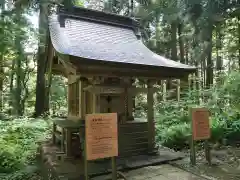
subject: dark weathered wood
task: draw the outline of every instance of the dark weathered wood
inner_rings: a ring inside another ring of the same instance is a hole
[[[61,151],[64,152],[65,152],[65,130],[63,129],[62,133],[61,146]]]
[[[66,129],[66,150],[65,148],[66,152],[66,155],[69,157],[73,156],[72,155],[72,149],[71,151],[72,147],[72,134],[70,130]]]
[[[153,79],[174,78],[184,78],[184,79],[188,76],[189,72],[185,69],[173,69],[165,67],[162,68],[162,70],[159,70],[159,67],[148,66],[148,67],[140,65],[122,64],[124,63],[109,62],[107,63],[103,61],[90,61],[87,59],[75,57],[70,56],[70,61],[78,67],[77,71],[81,74],[87,75],[89,74],[97,76],[103,76],[124,77],[137,77]]]
[[[209,165],[213,164],[211,162],[211,154],[210,150],[209,141],[207,140],[205,140],[204,144],[205,152],[205,156],[208,163]]]
[[[154,111],[153,107],[154,103],[153,92],[153,85],[151,81],[149,81],[148,84],[147,100],[148,106],[147,114],[148,122],[148,129],[149,139],[148,144],[149,152],[153,151],[153,150],[155,146],[155,132],[154,115]]]
[[[134,138],[132,139],[136,138],[134,139],[141,137],[148,137],[148,131],[144,131],[144,132],[128,133],[122,134],[120,133],[119,137],[120,136],[119,138],[127,140],[126,139],[126,138],[130,138],[128,139]]]
[[[56,133],[56,125],[57,124],[53,123],[53,127],[52,140],[53,144],[57,143],[56,142],[55,131]]]
[[[193,127],[192,114],[192,110],[193,109],[189,108],[189,118],[191,121],[191,129],[190,144],[190,161],[193,166],[196,165],[196,155],[195,142],[193,136]]]
[[[137,150],[143,149],[148,147],[147,144],[148,146],[148,142],[144,142],[142,143],[138,143],[137,145],[137,143],[130,145],[126,145],[119,148],[119,151],[121,155],[121,152]]]
[[[119,139],[119,143],[120,147],[122,145],[128,146],[126,145],[131,145],[135,143],[138,144],[139,143],[143,143],[148,142],[148,137],[147,136],[145,137],[131,138],[129,138],[126,142],[126,139],[120,138]]]
[[[112,180],[117,180],[117,166],[116,157],[112,157],[111,159],[112,169]]]
[[[148,123],[135,123],[137,124],[133,124],[123,125],[121,124],[119,127],[120,132],[121,134],[128,133],[137,132],[141,132],[148,131],[147,124]]]

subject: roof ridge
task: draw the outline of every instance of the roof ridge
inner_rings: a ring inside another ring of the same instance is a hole
[[[118,15],[116,14],[99,11],[86,8],[73,6],[69,7],[70,6],[67,7],[59,4],[57,13],[59,16],[59,20],[60,24],[64,27],[66,18],[71,18],[84,20],[107,24],[112,25],[128,28],[132,29],[135,31],[140,28],[140,25],[139,20],[130,17]]]

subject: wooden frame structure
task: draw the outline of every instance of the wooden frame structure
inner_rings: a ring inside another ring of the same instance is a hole
[[[137,154],[143,154],[155,152],[155,133],[154,110],[153,106],[154,102],[154,93],[159,90],[153,86],[156,84],[160,84],[162,79],[170,78],[174,78],[178,79],[185,78],[196,70],[195,67],[188,66],[180,63],[169,60],[152,52],[144,46],[140,39],[139,32],[139,22],[131,18],[75,7],[67,7],[59,6],[57,14],[53,15],[49,18],[50,39],[48,60],[50,73],[60,74],[68,78],[68,116],[66,121],[73,122],[83,125],[85,120],[85,115],[93,113],[102,113],[117,112],[119,121],[119,150],[120,156],[131,156]],[[139,93],[146,93],[148,106],[147,120],[134,119],[133,114],[133,98]],[[133,85],[137,78],[146,83],[143,87],[137,87]],[[66,141],[71,141],[69,136]]]

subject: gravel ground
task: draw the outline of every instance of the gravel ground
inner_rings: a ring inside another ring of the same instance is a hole
[[[210,167],[207,163],[205,159],[205,155],[203,150],[201,150],[197,151],[197,162],[196,166],[194,166],[190,165],[190,155],[189,151],[185,151],[186,158],[183,159],[178,161],[172,162],[172,164],[183,169],[187,171],[191,171],[192,173],[200,175],[206,179],[211,180],[239,180],[240,178],[240,148],[230,147],[223,147],[221,148],[212,150],[211,153],[212,160],[212,164]]]

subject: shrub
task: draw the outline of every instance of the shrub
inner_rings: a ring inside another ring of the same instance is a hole
[[[157,139],[162,145],[173,149],[178,150],[188,147],[188,143],[190,138],[190,129],[188,124],[186,123],[181,123],[183,124],[179,124],[173,125],[167,128],[157,128]]]
[[[1,127],[0,131],[1,135],[0,142],[0,173],[12,173],[17,171],[21,171],[31,163],[33,159],[34,161],[37,148],[37,142],[47,137],[50,131],[49,125],[47,124],[45,120],[39,119],[31,119],[23,118],[21,119],[16,119],[12,121],[0,121],[0,125]]]
[[[179,149],[177,150],[187,147],[189,143],[190,127],[190,121],[188,117],[189,112],[188,111],[189,107],[191,107],[199,105],[199,95],[201,95],[202,101],[201,106],[207,107],[211,113],[211,142],[214,143],[218,142],[221,143],[225,140],[230,143],[235,143],[240,141],[240,92],[240,87],[239,83],[240,79],[240,72],[230,74],[229,76],[223,78],[225,82],[221,85],[215,86],[209,89],[204,89],[200,91],[187,91],[183,93],[180,101],[170,100],[172,101],[161,102],[156,105],[157,113],[158,117],[156,122],[157,132],[156,138],[159,143],[166,146],[170,148]]]

